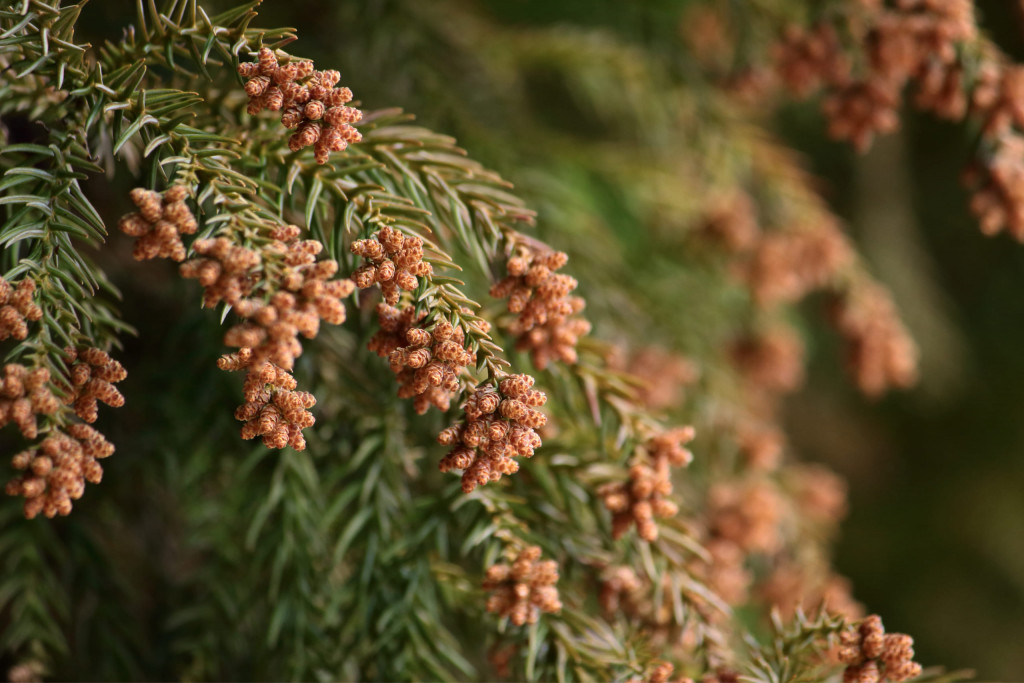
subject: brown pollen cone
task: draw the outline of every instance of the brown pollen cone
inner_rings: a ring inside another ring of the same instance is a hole
[[[547,417],[537,409],[546,402],[546,394],[532,389],[534,378],[528,375],[509,375],[499,381],[497,388],[489,384],[478,387],[465,403],[463,420],[443,430],[438,437],[438,443],[453,448],[440,462],[440,471],[462,470],[462,490],[467,493],[472,492],[476,486],[499,480],[502,476],[515,473],[519,467],[516,457],[532,457],[541,444],[541,438],[536,431],[547,423]]]
[[[433,271],[432,265],[424,260],[423,239],[417,236],[406,236],[400,231],[389,226],[384,226],[369,238],[358,240],[350,246],[351,252],[363,258],[365,263],[354,271],[352,278],[358,288],[363,289],[378,285],[386,302],[393,306],[397,304],[403,291],[414,291],[419,285],[421,277],[429,277]]]
[[[476,355],[465,347],[465,334],[461,326],[456,326],[439,316],[430,330],[413,325],[425,316],[425,311],[417,317],[414,307],[408,306],[401,311],[384,303],[378,305],[378,318],[381,328],[368,343],[369,348],[380,356],[387,358],[399,384],[398,397],[413,398],[416,414],[424,414],[432,404],[445,413],[450,407],[450,399],[460,389],[459,378],[464,368],[476,362]]]
[[[123,366],[102,350],[94,348],[76,349],[69,347],[64,350],[68,357],[70,386],[65,386],[65,403],[71,405],[79,418],[88,423],[96,422],[98,412],[98,401],[112,407],[121,407],[124,403],[124,397],[113,385],[125,378],[127,374]]]
[[[543,371],[553,359],[569,364],[577,362],[576,346],[579,338],[590,332],[590,323],[581,317],[575,317],[585,308],[585,301],[581,297],[570,296],[579,283],[573,278],[556,272],[569,260],[566,253],[520,245],[506,264],[508,276],[490,288],[490,295],[495,298],[508,298],[507,310],[511,313],[518,314],[518,318],[510,325],[510,331],[518,336],[516,349],[530,352],[535,367]]]
[[[38,321],[43,315],[42,309],[33,301],[33,294],[36,288],[35,281],[25,278],[13,285],[0,277],[0,342],[10,337],[20,341],[26,339],[28,334],[28,322]]]
[[[896,633],[886,634],[881,619],[876,614],[867,617],[855,627],[840,634],[839,660],[847,665],[843,676],[844,683],[878,683],[883,680],[898,683],[917,677],[922,671],[920,664],[914,662],[913,639],[908,635]]]
[[[190,192],[184,185],[176,185],[169,188],[162,194],[142,188],[134,188],[129,195],[139,211],[123,216],[119,222],[119,229],[126,234],[137,238],[133,250],[133,257],[137,260],[146,260],[156,258],[169,258],[179,262],[185,260],[186,252],[181,236],[195,233],[199,225],[185,202]]]
[[[688,465],[693,456],[682,445],[694,438],[694,430],[689,427],[671,430],[650,439],[638,452],[630,468],[628,481],[610,483],[598,488],[598,495],[602,497],[605,506],[612,514],[613,537],[618,540],[635,522],[641,539],[654,542],[658,536],[658,528],[653,518],[669,518],[675,516],[679,507],[669,499],[673,490],[670,471],[673,466],[678,467]]]
[[[5,488],[8,495],[19,495],[25,497],[24,514],[30,520],[41,513],[50,518],[57,515],[66,516],[71,512],[72,502],[83,495],[86,482],[97,483],[102,479],[103,468],[97,460],[107,457],[114,452],[114,447],[98,432],[88,425],[78,423],[67,426],[65,432],[54,429],[35,447],[15,455],[12,462],[15,469],[25,471],[21,476],[10,481]]]
[[[258,53],[257,61],[238,65],[238,74],[246,79],[245,92],[249,98],[248,113],[254,115],[265,109],[281,112],[281,121],[285,128],[297,130],[289,139],[289,148],[294,152],[313,145],[315,161],[319,164],[326,163],[331,152],[338,152],[361,140],[362,136],[352,125],[362,120],[362,112],[355,107],[345,106],[352,100],[352,91],[346,87],[336,87],[341,75],[335,70],[316,71],[311,61],[298,60],[283,54],[283,63],[279,60],[276,52],[264,46]]]
[[[482,587],[491,593],[486,606],[487,610],[508,619],[517,626],[536,623],[540,612],[559,612],[562,606],[556,585],[558,578],[558,567],[555,561],[538,561],[542,552],[538,546],[530,546],[520,552],[511,566],[504,563],[494,565],[488,568]]]
[[[12,421],[26,439],[34,439],[39,434],[36,415],[51,415],[57,412],[60,407],[60,402],[50,389],[50,371],[44,368],[29,369],[21,365],[12,363],[4,366],[0,384],[0,428]]]

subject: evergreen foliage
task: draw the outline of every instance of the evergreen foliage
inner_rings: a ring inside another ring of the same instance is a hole
[[[758,2],[726,16],[744,37],[731,63],[715,51],[686,53],[654,22],[646,51],[604,31],[498,28],[461,2],[437,10],[415,1],[392,3],[377,29],[436,60],[395,67],[394,83],[358,85],[360,58],[388,63],[388,54],[335,53],[361,104],[360,141],[320,162],[312,148],[299,148],[273,111],[250,111],[246,87],[261,59],[299,65],[304,29],[264,28],[254,0],[217,13],[197,0],[141,0],[122,37],[93,46],[75,39],[86,2],[0,1],[0,273],[8,283],[32,282],[40,316],[4,345],[6,363],[44,371],[61,407],[38,412],[41,439],[85,422],[74,366],[85,348],[124,358],[124,409],[102,412],[98,426],[118,450],[66,519],[21,520],[26,483],[0,506],[0,659],[12,679],[598,680],[835,681],[871,666],[896,681],[896,655],[871,651],[861,611],[830,567],[830,544],[845,503],[837,477],[794,460],[776,424],[779,402],[802,376],[800,300],[814,291],[829,302],[857,387],[873,396],[914,382],[916,351],[893,305],[790,152],[772,139],[738,87],[804,3]],[[348,320],[307,333],[291,367],[271,363],[318,400],[302,448],[273,449],[238,436],[238,381],[213,370],[226,345],[244,348],[218,364],[246,369],[266,407],[282,389],[239,360],[265,342],[234,344],[221,328],[252,331],[277,294],[316,298],[282,282],[332,262],[344,283]],[[434,355],[451,338],[472,361],[458,375],[449,410],[424,411],[396,394],[396,377],[426,342],[374,353],[390,330],[375,289],[390,281],[352,246],[390,231],[422,246],[423,267],[399,294]],[[178,190],[198,224],[182,274],[218,240],[261,259],[241,275],[245,294],[200,309],[198,289],[161,262],[131,265],[127,237],[110,228],[127,212],[132,186],[161,193],[164,216]],[[498,146],[456,104],[429,114],[493,164],[521,170],[518,188],[443,135],[382,100],[406,89],[443,93],[445,75],[458,72],[481,87],[467,94],[521,135]],[[438,440],[484,463],[488,441],[466,435],[483,423],[503,435],[540,435],[508,471],[454,477]],[[20,422],[3,428],[4,454],[36,446]],[[338,10],[369,32],[374,3],[351,3]],[[534,100],[562,97],[546,118],[526,111]],[[521,603],[506,605],[484,582],[508,585]],[[305,243],[320,260],[288,261]],[[933,668],[915,680],[955,680]],[[516,567],[533,552],[532,580]],[[844,660],[826,654],[840,643],[851,649]],[[297,225],[305,242],[280,236]],[[524,307],[544,315],[524,324]]]

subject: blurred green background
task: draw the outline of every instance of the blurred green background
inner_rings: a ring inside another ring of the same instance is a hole
[[[826,462],[850,479],[851,510],[837,547],[836,569],[853,579],[856,597],[884,617],[889,628],[914,634],[921,663],[977,669],[979,680],[1021,680],[1024,675],[1024,355],[1024,248],[1006,237],[983,238],[970,215],[959,178],[972,144],[968,127],[906,113],[901,133],[878,142],[865,157],[827,139],[817,101],[783,107],[775,118],[761,121],[799,151],[880,280],[890,286],[922,351],[922,380],[918,389],[869,403],[843,377],[836,340],[823,326],[819,300],[807,302],[810,368],[807,388],[788,401],[784,416],[797,452],[806,459]],[[471,156],[499,170],[540,213],[544,238],[573,254],[581,291],[595,307],[627,319],[643,302],[602,301],[589,277],[648,258],[642,238],[653,213],[639,204],[640,190],[619,191],[605,165],[633,162],[639,169],[673,119],[655,79],[594,99],[608,110],[594,111],[579,91],[602,87],[587,43],[622,51],[620,68],[628,84],[631,50],[699,101],[708,84],[682,38],[694,0],[482,0],[474,3],[437,0],[267,1],[258,23],[296,26],[301,40],[288,49],[338,69],[367,109],[402,106],[428,126],[457,137]],[[982,24],[1011,55],[1024,55],[1024,22],[1017,2],[990,0],[978,3]],[[94,3],[84,15],[97,41],[130,20],[125,3]],[[657,314],[638,319],[630,336],[651,336],[687,352],[690,337],[659,329]],[[764,30],[760,13],[738,0],[722,3],[751,31]],[[696,326],[710,314],[688,309],[683,296],[676,324]],[[126,319],[139,321],[152,303],[140,297],[126,301]],[[701,155],[700,145],[715,142],[690,139],[691,148],[677,140],[682,154]],[[801,2],[750,2],[750,7],[799,8]],[[596,332],[607,339],[624,336],[608,324]],[[681,196],[684,208],[700,199]]]

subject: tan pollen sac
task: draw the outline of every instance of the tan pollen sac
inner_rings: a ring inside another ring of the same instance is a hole
[[[204,289],[203,306],[212,307],[223,301],[232,306],[251,292],[258,279],[253,271],[261,264],[262,260],[259,252],[235,244],[225,236],[212,239],[199,239],[192,244],[192,248],[199,256],[183,263],[179,269],[182,276],[189,279],[196,279]]]
[[[965,180],[972,193],[970,208],[977,219],[982,233],[991,237],[1005,230],[1016,240],[1024,243],[1024,137],[1010,132],[999,138],[994,153],[971,167],[965,175]]]
[[[313,425],[316,420],[309,410],[317,403],[315,397],[307,391],[296,391],[297,383],[290,373],[268,362],[250,364],[251,357],[246,353],[223,357],[218,364],[222,369],[248,369],[243,389],[245,401],[235,412],[236,419],[245,423],[241,430],[242,439],[248,440],[259,437],[267,448],[280,449],[289,446],[298,451],[305,450],[306,443],[302,430]]]
[[[297,130],[289,139],[289,148],[296,152],[308,146],[314,146],[314,158],[319,165],[327,163],[330,153],[343,151],[350,145],[361,141],[362,136],[352,125],[362,120],[362,112],[356,107],[346,106],[353,98],[350,88],[337,86],[341,75],[335,70],[316,71],[311,61],[295,59],[283,53],[279,54],[264,46],[259,52],[256,62],[238,64],[238,74],[245,79],[245,92],[249,98],[248,113],[254,116],[265,109],[281,112],[281,121],[285,128]]]
[[[858,151],[864,152],[870,147],[876,135],[891,133],[899,128],[899,108],[901,101],[901,92],[898,86],[887,80],[874,79],[854,83],[828,96],[823,103],[823,110],[829,121],[828,130],[830,137],[837,140],[849,140]]]
[[[378,306],[378,318],[381,328],[369,342],[369,348],[380,356],[387,358],[399,384],[398,397],[413,398],[416,414],[424,414],[432,404],[445,413],[450,407],[450,400],[460,389],[460,376],[465,368],[476,363],[476,354],[465,347],[465,334],[461,326],[455,326],[442,317],[438,317],[432,329],[413,326],[414,318],[418,321],[424,317],[425,313],[416,316],[414,307],[408,306],[402,311],[383,303]]]
[[[495,386],[488,384],[478,387],[465,402],[463,420],[443,430],[438,436],[437,443],[453,448],[440,462],[439,467],[442,472],[462,470],[462,490],[468,494],[478,486],[497,481],[503,476],[515,473],[519,467],[516,457],[532,457],[541,444],[541,438],[536,430],[544,426],[548,419],[538,409],[547,401],[545,393],[532,389],[534,377],[520,374],[506,376]]]
[[[535,545],[521,550],[512,564],[501,563],[489,567],[482,585],[483,589],[491,592],[486,605],[487,611],[508,619],[516,626],[536,623],[541,612],[550,613],[560,612],[562,606],[556,585],[559,577],[557,563],[553,560],[539,561],[541,549]]]
[[[764,234],[738,265],[738,275],[751,292],[754,299],[760,306],[767,308],[777,304],[795,302],[809,293],[830,283],[840,271],[853,261],[854,250],[836,223],[831,220],[824,220],[820,223],[799,229]]]
[[[363,289],[379,285],[385,302],[393,306],[397,304],[403,291],[414,291],[419,285],[419,278],[431,276],[433,270],[431,264],[423,260],[424,255],[423,240],[417,236],[406,236],[400,231],[389,226],[385,226],[369,238],[358,240],[350,246],[351,252],[363,258],[364,262],[351,276],[357,287]]]
[[[518,350],[529,351],[535,367],[543,371],[553,359],[570,364],[577,362],[576,346],[579,338],[590,332],[591,324],[579,315],[585,307],[585,300],[571,295],[579,284],[573,277],[555,272],[566,264],[568,257],[563,251],[543,250],[520,244],[506,263],[508,276],[490,288],[491,297],[508,299],[507,310],[519,317],[509,325],[509,331],[518,336],[516,346]]]
[[[29,520],[41,513],[50,518],[57,515],[66,516],[71,512],[73,500],[77,500],[83,495],[86,483],[99,483],[102,478],[103,470],[98,460],[110,456],[115,449],[99,432],[87,425],[76,423],[67,426],[64,432],[54,429],[36,446],[15,455],[12,461],[13,468],[25,472],[21,476],[10,481],[5,490],[8,495],[25,497],[24,514]]]
[[[709,528],[713,537],[733,542],[746,553],[772,553],[781,546],[780,525],[784,511],[782,499],[778,490],[767,480],[723,482],[712,485],[708,495]]]
[[[850,140],[861,151],[869,147],[875,134],[891,132],[898,127],[902,93],[908,82],[917,84],[916,105],[946,118],[960,118],[968,111],[959,52],[962,44],[975,38],[977,32],[971,0],[902,0],[891,6],[861,1],[861,11],[852,10],[852,33],[841,40],[831,26],[823,24],[809,32],[793,27],[788,27],[775,50],[776,72],[796,95],[806,95],[822,84],[829,89],[823,107],[830,122],[829,133],[833,138]],[[1004,130],[1010,121],[1009,111],[1001,106],[995,79],[986,79],[984,66],[981,71],[984,85],[978,98],[989,115],[989,131]],[[852,75],[845,42],[857,51],[858,73]]]
[[[136,238],[132,256],[137,260],[146,260],[156,258],[169,258],[179,262],[185,259],[186,251],[180,235],[194,234],[199,225],[184,200],[191,194],[184,185],[176,185],[169,188],[162,194],[143,188],[134,188],[129,195],[139,211],[123,216],[119,222],[119,229],[126,234]]]
[[[40,320],[43,314],[42,309],[32,300],[36,287],[35,282],[29,278],[25,278],[16,283],[11,283],[0,277],[0,341],[12,338],[19,340],[27,339],[28,332],[28,323]]]
[[[598,494],[603,500],[605,506],[612,514],[612,534],[615,539],[621,538],[634,523],[641,538],[648,541],[656,540],[659,533],[654,518],[672,518],[678,513],[678,506],[669,499],[673,491],[670,468],[686,466],[692,461],[692,454],[682,446],[694,438],[694,431],[691,426],[667,431],[649,439],[634,458],[630,468],[628,481],[610,483],[598,488]]]
[[[26,439],[34,439],[39,434],[36,415],[52,415],[60,409],[60,400],[50,391],[50,371],[44,368],[29,369],[21,365],[12,363],[4,366],[0,386],[0,428],[12,421]]]
[[[789,393],[801,386],[804,380],[804,371],[803,367],[804,353],[803,343],[798,333],[789,326],[778,324],[764,329],[753,331],[743,335],[731,345],[730,353],[733,364],[748,386],[769,395]]]
[[[235,417],[244,423],[241,433],[244,440],[260,437],[267,447],[303,450],[306,444],[302,431],[315,422],[309,410],[317,403],[312,394],[296,390],[296,383],[290,372],[304,349],[299,337],[314,339],[319,332],[321,323],[340,325],[347,319],[343,300],[356,291],[352,280],[337,277],[338,263],[331,259],[317,260],[324,247],[318,240],[300,240],[301,229],[294,225],[275,225],[268,232],[269,240],[257,251],[233,245],[227,237],[197,241],[194,248],[202,257],[183,264],[182,274],[198,279],[207,291],[203,301],[210,306],[222,300],[233,305],[233,311],[242,319],[225,333],[224,344],[239,350],[221,357],[216,365],[224,371],[247,371],[244,387],[245,403],[236,410]]]
[[[761,229],[757,219],[755,203],[747,193],[739,190],[734,190],[727,193],[717,195],[710,200],[697,227],[698,232],[730,253],[744,253],[757,244],[761,236]]]
[[[887,290],[875,284],[862,284],[838,296],[831,304],[830,319],[846,342],[846,354],[847,366],[861,392],[870,397],[877,397],[889,389],[910,387],[916,382],[918,353],[916,345],[901,321],[895,306]]]
[[[98,401],[114,408],[124,406],[124,397],[114,385],[124,379],[127,374],[122,364],[112,358],[104,351],[94,348],[77,349],[68,346],[65,350],[70,375],[60,383],[65,392],[64,402],[72,407],[76,415],[85,422],[94,423],[98,415]]]
[[[642,589],[643,585],[633,568],[624,565],[608,567],[602,574],[601,587],[598,598],[605,615],[611,616],[621,611],[628,616],[634,616],[635,594]]]
[[[915,678],[921,674],[922,667],[914,661],[913,639],[908,635],[897,633],[886,634],[881,619],[878,615],[872,615],[867,617],[858,625],[840,633],[838,656],[839,660],[846,665],[843,676],[844,683],[878,683],[882,681],[897,683]]]
[[[836,30],[830,24],[819,24],[808,31],[796,25],[787,26],[781,38],[774,48],[775,69],[779,79],[796,95],[803,98],[825,85],[843,83],[848,79],[851,67],[849,60],[845,55]]]

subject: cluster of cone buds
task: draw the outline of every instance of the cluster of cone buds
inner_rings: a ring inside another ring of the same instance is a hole
[[[973,113],[984,122],[983,132],[986,137],[997,138],[1009,133],[1013,127],[1020,129],[1024,128],[1024,111],[1021,107],[1021,98],[1024,91],[1024,67],[1000,62],[990,58],[981,63],[972,89],[970,102]]]
[[[361,141],[361,134],[351,125],[361,120],[363,114],[358,108],[346,106],[352,99],[352,91],[346,87],[336,87],[341,75],[335,70],[315,71],[312,62],[285,57],[282,64],[273,50],[263,46],[259,52],[257,62],[239,64],[238,73],[246,79],[245,90],[249,98],[248,112],[254,115],[265,109],[282,112],[281,119],[286,128],[296,130],[289,140],[289,148],[294,152],[313,145],[316,162],[320,164],[326,163],[331,152],[345,150],[347,146]]]
[[[965,176],[965,181],[973,190],[970,207],[979,222],[981,231],[986,235],[992,236],[1006,229],[1009,234],[1019,241],[1024,242],[1024,137],[1008,132],[1000,138],[992,154],[980,165],[969,169]]]
[[[827,25],[820,25],[809,32],[789,26],[776,51],[776,70],[783,82],[799,95],[805,95],[820,85],[830,88],[824,107],[830,122],[830,134],[837,139],[848,139],[861,149],[869,146],[875,134],[889,132],[898,126],[898,111],[904,86],[913,79],[918,85],[917,105],[952,119],[962,117],[967,105],[963,89],[963,72],[958,60],[956,45],[971,39],[977,34],[970,0],[900,0],[891,7],[861,5],[865,16],[857,18],[854,25],[865,28],[856,38],[864,55],[865,73],[854,79],[835,29]]]
[[[850,141],[857,150],[863,152],[870,147],[876,135],[882,135],[894,132],[899,128],[899,115],[898,110],[902,94],[884,81],[872,79],[852,83],[830,94],[823,103],[823,110],[828,120],[828,133],[833,139]]]
[[[783,500],[777,488],[766,479],[756,479],[747,481],[721,482],[712,486],[708,496],[709,528],[713,537],[731,542],[746,552],[772,553],[781,545],[780,526],[784,510]]]
[[[830,219],[803,229],[778,232],[763,235],[745,260],[739,266],[739,276],[751,292],[755,301],[762,306],[769,306],[776,303],[797,301],[810,292],[823,286],[852,261],[854,251],[838,226]]]
[[[617,482],[604,485],[598,491],[606,507],[612,514],[612,532],[615,539],[621,538],[635,522],[640,537],[649,542],[658,538],[658,528],[653,518],[672,518],[678,511],[678,506],[667,498],[672,492],[671,467],[686,466],[692,459],[692,454],[682,445],[692,439],[695,433],[691,426],[667,431],[652,438],[648,441],[631,466],[628,482]]]
[[[837,654],[841,662],[847,665],[843,677],[844,683],[879,683],[885,681],[897,683],[914,678],[921,674],[921,666],[913,661],[913,639],[908,635],[896,633],[886,634],[880,617],[873,615],[864,619],[855,630],[843,631],[840,635],[840,646]]]
[[[19,340],[24,340],[28,333],[27,321],[37,321],[42,318],[43,311],[33,300],[32,296],[35,290],[35,283],[30,279],[26,278],[17,283],[16,287],[0,277],[0,342],[10,337]]]
[[[983,123],[983,132],[992,144],[982,146],[983,151],[978,162],[970,167],[964,175],[965,182],[972,191],[971,209],[979,220],[982,233],[993,236],[1005,229],[1018,241],[1024,241],[1024,140],[1014,129],[1024,129],[1024,109],[1020,104],[1024,99],[1024,67],[1006,64],[991,58],[981,62],[971,95],[971,110]]]
[[[776,72],[780,80],[797,96],[806,96],[826,85],[843,83],[848,80],[850,72],[850,62],[844,51],[837,32],[831,24],[818,24],[809,31],[795,25],[787,26],[773,51]]]
[[[511,566],[503,563],[489,567],[482,585],[483,589],[491,592],[486,604],[487,611],[508,619],[517,626],[536,623],[540,612],[551,613],[560,611],[562,606],[556,585],[559,577],[557,563],[551,560],[539,561],[541,550],[538,546],[531,546],[520,551]]]
[[[19,495],[25,497],[24,514],[30,520],[41,513],[51,518],[57,515],[67,516],[72,508],[72,501],[81,497],[84,492],[85,482],[97,483],[101,480],[103,471],[98,460],[109,456],[114,452],[114,447],[98,432],[90,426],[76,423],[66,426],[66,432],[54,430],[35,447],[14,455],[12,465],[25,473],[6,484],[7,495]]]
[[[754,471],[769,472],[777,470],[781,462],[786,443],[785,434],[776,425],[755,421],[747,421],[738,426],[736,434],[736,440],[740,454],[747,468]]]
[[[613,615],[621,610],[632,616],[633,594],[638,592],[644,586],[634,569],[625,565],[608,567],[603,574],[598,598],[604,612],[608,615]]]
[[[365,289],[379,284],[384,300],[391,305],[396,305],[403,291],[414,291],[419,285],[418,277],[429,277],[433,272],[431,264],[423,260],[424,253],[422,237],[408,236],[389,226],[385,226],[369,238],[358,240],[349,247],[353,253],[365,259],[365,263],[354,271],[352,279],[360,289]]]
[[[398,394],[399,398],[413,398],[416,414],[424,414],[432,404],[443,412],[449,410],[451,397],[460,389],[459,378],[464,368],[476,362],[476,354],[465,348],[465,332],[461,326],[455,326],[443,318],[438,318],[431,331],[415,325],[425,316],[425,312],[416,315],[414,306],[407,306],[402,311],[381,302],[377,308],[380,329],[369,342],[369,348],[380,356],[387,358],[399,384]]]
[[[146,260],[156,258],[169,258],[179,262],[185,260],[186,252],[180,236],[196,233],[199,225],[184,200],[190,195],[188,189],[181,184],[168,188],[163,194],[137,187],[131,191],[130,198],[139,210],[120,218],[119,229],[129,236],[137,237],[133,250],[133,257],[137,260]]]
[[[77,349],[69,347],[64,349],[68,360],[70,387],[64,387],[65,393],[64,402],[71,406],[78,417],[89,424],[96,421],[98,413],[98,401],[114,408],[124,406],[124,397],[113,384],[124,379],[127,374],[122,364],[112,358],[105,352],[96,348]]]
[[[292,224],[273,228],[271,243],[263,249],[265,263],[272,259],[285,269],[267,287],[281,287],[269,295],[267,302],[257,298],[236,299],[234,303],[234,311],[246,321],[229,328],[224,340],[227,346],[250,349],[252,366],[259,366],[266,360],[288,371],[294,368],[294,361],[303,351],[298,335],[311,339],[318,334],[321,321],[336,325],[344,323],[346,312],[342,301],[354,291],[354,284],[349,279],[333,279],[339,269],[335,260],[315,260],[323,245],[317,240],[298,240],[300,229]]]
[[[804,382],[804,348],[801,338],[794,329],[786,325],[779,324],[763,329],[752,331],[740,336],[732,345],[730,351],[732,363],[749,387],[765,395],[783,394],[793,391]]]
[[[585,301],[581,297],[570,296],[578,284],[574,278],[557,272],[568,260],[566,253],[520,245],[506,263],[508,276],[491,287],[490,296],[497,298],[508,298],[507,310],[511,313],[518,314],[518,318],[510,325],[510,331],[518,336],[516,346],[518,350],[530,352],[535,367],[542,370],[554,359],[567,363],[575,363],[577,359],[576,348],[579,338],[590,332],[590,323],[581,317],[574,317],[585,308]]]
[[[479,386],[465,403],[463,421],[443,430],[438,437],[438,443],[453,448],[440,462],[440,471],[462,470],[462,490],[467,493],[482,485],[518,471],[519,464],[514,457],[532,457],[542,440],[535,430],[545,426],[547,417],[536,408],[546,403],[546,394],[532,389],[534,378],[528,375],[508,375],[499,382],[497,388],[491,385]]]
[[[229,371],[247,370],[244,390],[246,402],[236,410],[236,418],[246,423],[241,430],[244,439],[260,437],[269,448],[282,448],[289,445],[298,450],[306,448],[301,429],[313,425],[313,417],[308,411],[316,402],[311,394],[295,391],[296,383],[290,372],[302,350],[299,335],[311,340],[318,334],[321,321],[335,325],[345,322],[346,312],[342,300],[354,291],[354,284],[349,279],[333,279],[339,268],[334,260],[315,260],[323,245],[315,240],[297,240],[301,230],[292,224],[273,227],[270,243],[263,248],[264,258],[249,250],[238,252],[247,263],[263,263],[274,271],[272,280],[264,281],[270,291],[266,299],[233,297],[234,310],[245,321],[231,327],[225,335],[224,344],[240,349],[219,359],[217,367]],[[247,270],[217,266],[228,261],[236,249],[224,238],[212,241],[211,257],[196,265],[197,276],[208,288],[233,287],[232,283],[250,283],[244,288],[248,294],[256,283]]]
[[[903,388],[913,385],[917,376],[917,349],[912,339],[900,320],[889,293],[878,285],[865,284],[843,293],[832,302],[831,317],[834,325],[846,341],[848,368],[860,390],[867,396],[878,396],[893,386]]]
[[[199,256],[183,263],[179,269],[181,276],[190,279],[197,279],[204,290],[204,307],[212,307],[223,301],[232,305],[251,292],[257,280],[253,272],[262,260],[259,252],[236,244],[224,236],[214,239],[199,239],[193,243],[192,248]]]
[[[317,403],[315,397],[307,391],[296,391],[297,383],[290,373],[269,362],[253,363],[254,354],[250,348],[243,348],[237,353],[222,357],[217,363],[220,368],[226,370],[248,369],[243,388],[245,402],[235,412],[236,419],[245,423],[241,430],[242,439],[248,440],[259,437],[268,448],[280,449],[289,446],[300,451],[305,449],[306,444],[302,430],[313,425],[316,420],[309,410]]]
[[[36,415],[52,415],[60,409],[60,402],[49,389],[50,371],[42,367],[30,370],[20,364],[6,364],[3,369],[3,374],[0,380],[0,428],[13,421],[25,438],[34,439],[38,434]]]
[[[699,228],[701,233],[731,253],[743,253],[756,245],[761,235],[761,229],[757,220],[755,203],[746,192],[735,191],[730,193],[714,197],[708,204],[700,221]]]

